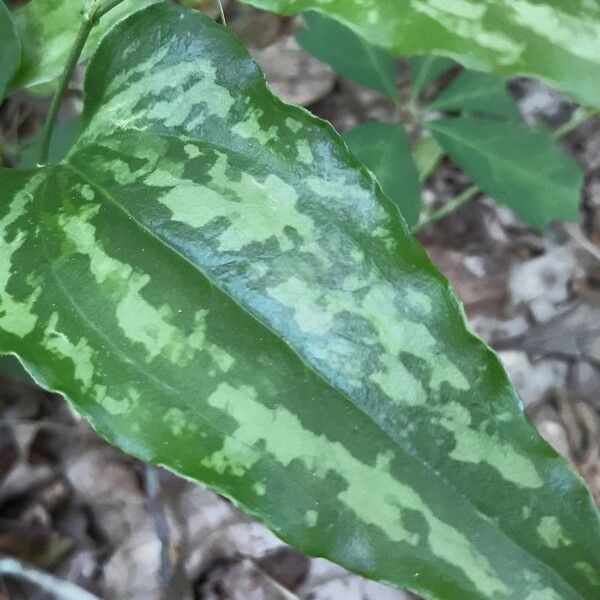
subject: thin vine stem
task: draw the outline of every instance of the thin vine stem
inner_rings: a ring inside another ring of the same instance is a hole
[[[75,69],[78,63],[88,38],[91,32],[101,18],[124,0],[106,0],[95,2],[84,16],[82,23],[74,43],[70,51],[62,73],[59,80],[58,87],[51,102],[49,110],[42,132],[42,140],[38,163],[41,167],[48,163],[51,140],[58,114]]]
[[[419,233],[428,226],[440,220],[457,209],[464,204],[475,197],[481,191],[475,184],[466,189],[456,197],[437,210],[431,213],[427,219],[414,227],[412,232],[415,234]]]
[[[415,235],[423,231],[424,229],[448,215],[483,191],[478,186],[472,185],[439,209],[433,212],[423,221],[414,226],[412,231]],[[568,135],[589,119],[599,114],[599,110],[591,110],[581,107],[573,113],[570,120],[551,134],[554,140],[558,140]]]
[[[224,26],[227,26],[222,0],[217,0],[218,8],[219,8],[221,21]]]

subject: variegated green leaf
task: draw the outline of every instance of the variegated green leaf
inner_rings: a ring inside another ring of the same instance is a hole
[[[572,95],[584,104],[598,107],[600,100],[600,5],[592,0],[241,0],[257,7],[288,15],[307,10],[315,10],[341,21],[370,42],[401,56],[424,54],[442,55],[455,59],[465,66],[476,70],[493,71],[505,75],[530,75],[541,79]]]
[[[244,48],[228,31],[202,16],[162,3],[134,15],[105,38],[88,69],[83,133],[62,164],[30,171],[0,170],[0,350],[17,354],[43,386],[62,392],[102,435],[133,455],[164,465],[230,497],[296,547],[329,558],[370,577],[412,589],[431,599],[590,600],[599,593],[600,523],[589,492],[561,458],[543,442],[523,416],[521,403],[494,353],[466,328],[460,303],[409,232],[397,210],[328,124],[273,97]]]
[[[23,42],[23,52],[21,65],[12,84],[13,89],[26,88],[51,83],[60,75],[86,12],[93,0],[31,0],[27,5],[14,11],[14,20]],[[82,60],[89,58],[97,47],[101,39],[112,26],[134,11],[158,0],[125,0],[120,5],[113,9],[103,17],[93,31],[82,54]]]

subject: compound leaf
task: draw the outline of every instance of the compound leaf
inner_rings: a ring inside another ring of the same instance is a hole
[[[455,59],[466,67],[482,71],[493,71],[506,76],[523,75],[537,77],[572,95],[585,105],[598,106],[600,99],[600,5],[586,0],[464,0],[449,2],[432,0],[241,0],[257,7],[288,15],[311,9],[341,21],[371,43],[400,56],[427,54],[443,55]]]
[[[328,124],[273,97],[248,53],[229,31],[201,15],[165,2],[135,13],[105,37],[87,71],[83,132],[61,164],[30,170],[0,170],[0,351],[17,355],[40,384],[64,394],[104,437],[131,454],[165,466],[230,497],[298,548],[336,561],[360,573],[417,591],[428,598],[504,600],[597,598],[600,524],[591,496],[577,475],[536,433],[495,354],[466,328],[460,303],[409,232],[399,212]]]
[[[417,222],[421,208],[421,189],[418,172],[413,157],[410,142],[401,124],[392,125],[383,123],[365,123],[348,132],[344,136],[351,150],[360,161],[373,171],[383,190],[395,203],[408,224],[412,226]]]
[[[540,131],[536,131],[518,123],[492,121],[474,118],[455,118],[431,122],[428,127],[443,148],[452,158],[482,189],[496,200],[512,209],[523,220],[539,229],[543,229],[554,220],[574,221],[578,219],[583,177],[581,169],[575,160],[560,150],[550,136]]]

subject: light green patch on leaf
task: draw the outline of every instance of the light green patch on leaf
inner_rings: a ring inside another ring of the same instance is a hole
[[[539,534],[547,545],[552,548],[556,548],[563,544],[569,545],[571,542],[569,538],[563,530],[558,519],[554,516],[544,516],[541,520],[537,528]]]

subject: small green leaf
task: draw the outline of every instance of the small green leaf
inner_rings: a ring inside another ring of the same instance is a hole
[[[428,106],[429,110],[465,112],[476,115],[500,117],[512,120],[518,120],[520,116],[517,106],[506,90],[506,79],[494,74],[471,71],[465,71],[450,83]]]
[[[456,62],[448,58],[430,55],[424,56],[416,56],[409,59],[410,70],[412,82],[411,93],[413,100],[426,90],[427,87],[458,64]]]
[[[22,41],[22,56],[21,65],[11,85],[12,89],[26,88],[54,82],[61,72],[66,62],[67,56],[74,42],[89,4],[89,0],[31,0],[27,5],[14,11],[14,20]],[[102,38],[111,27],[133,12],[158,0],[126,0],[106,14],[92,32],[81,56],[82,61],[88,59],[94,52]]]
[[[450,57],[469,68],[481,71],[492,71],[505,76],[525,75],[539,78],[573,96],[585,105],[600,106],[600,3],[587,0],[434,0],[241,0],[260,8],[288,15],[312,9],[339,20],[371,43],[385,49],[398,56],[433,54]]]
[[[380,92],[396,100],[398,96],[396,85],[396,79],[398,66],[395,58],[385,51],[369,43],[345,26],[334,20],[321,15],[315,12],[308,12],[303,15],[306,28],[298,34],[296,38],[301,47],[308,53],[329,65],[338,74],[364,86]]]
[[[444,149],[461,168],[488,194],[496,200],[512,209],[523,220],[539,229],[543,229],[554,220],[576,221],[578,217],[583,175],[578,163],[561,151],[547,134],[513,122],[500,122],[471,118],[454,118],[431,123],[427,126]]]
[[[274,97],[245,49],[227,29],[169,2],[135,13],[104,38],[87,71],[82,133],[62,163],[29,171],[0,169],[0,353],[16,353],[40,384],[64,394],[101,435],[127,452],[169,468],[231,498],[300,550],[331,559],[364,575],[443,600],[584,600],[599,596],[600,520],[591,496],[580,479],[537,434],[496,355],[466,327],[463,310],[447,282],[409,232],[398,210],[329,124]]]
[[[9,85],[19,67],[21,56],[21,43],[9,9],[3,2],[0,2],[0,38],[2,46],[0,60],[0,103],[2,102]]]
[[[367,123],[353,129],[344,136],[351,150],[360,161],[374,172],[383,190],[398,207],[401,213],[409,225],[413,226],[417,222],[421,208],[421,189],[418,172],[413,159],[410,142],[402,126],[398,124],[392,125],[381,123]]]

